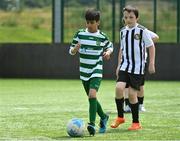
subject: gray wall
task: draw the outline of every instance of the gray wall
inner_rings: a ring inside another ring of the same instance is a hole
[[[74,56],[69,55],[68,51],[69,47],[69,44],[0,44],[0,77],[3,78],[73,78],[79,78],[79,67],[78,69],[79,62],[78,55]],[[180,45],[176,44],[156,44],[156,74],[152,75],[151,76],[147,75],[147,79],[154,80],[180,80]],[[111,79],[115,79],[115,71],[117,63],[118,45],[115,45],[115,49],[110,61],[104,62],[104,78]]]

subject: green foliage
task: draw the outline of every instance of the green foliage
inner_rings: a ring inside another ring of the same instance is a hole
[[[6,12],[0,11],[1,14],[0,15],[0,40],[1,43],[7,42],[11,43],[18,42],[29,42],[33,43],[42,42],[47,43],[51,42],[52,33],[51,32],[51,17],[50,8],[46,8],[48,7],[41,9],[36,9],[30,10],[32,9],[26,9],[22,11],[24,12]]]
[[[53,3],[52,2],[51,0],[1,0],[0,5],[0,9],[7,10],[11,10],[18,7],[16,6],[19,5],[20,5],[21,9],[23,7],[38,8],[36,7],[40,8],[49,6]]]
[[[87,124],[88,120],[88,100],[80,80],[58,80],[16,79],[0,79],[0,140],[46,140],[50,141],[57,140],[94,140],[92,141],[101,140],[105,141],[116,140],[180,140],[179,127],[180,129],[180,114],[179,110],[180,88],[180,82],[175,82],[151,81],[147,81],[145,85],[145,99],[144,103],[147,110],[145,113],[140,113],[140,119],[143,129],[138,131],[133,131],[131,132],[127,130],[131,123],[131,114],[125,114],[126,122],[120,127],[116,129],[109,128],[111,123],[117,115],[114,99],[115,91],[115,80],[110,81],[106,80],[103,80],[97,96],[102,105],[103,109],[108,112],[110,116],[107,129],[107,133],[103,134],[97,133],[94,137],[90,137],[87,131],[85,132],[85,136],[81,138],[70,138],[66,132],[66,125],[69,119],[76,117],[82,118]],[[97,114],[96,129],[98,130],[99,119]]]
[[[11,16],[9,17],[7,17],[7,19],[5,21],[1,22],[1,26],[13,27],[17,27],[18,26],[18,22],[17,17]]]
[[[44,23],[44,19],[42,18],[34,18],[32,21],[32,25],[31,23],[32,28],[37,29],[39,29],[42,24]]]
[[[48,0],[24,0],[24,6],[28,7],[32,7],[36,8],[37,7],[41,8],[46,6],[50,6],[52,3],[52,1]]]
[[[89,5],[90,6],[94,5],[96,2],[96,0],[90,0],[92,1],[88,0],[90,1],[86,0],[65,0],[64,2],[65,6],[74,6],[72,7],[77,6],[83,6],[81,5],[85,6]]]
[[[39,28],[39,29],[30,28],[24,27],[19,27],[21,26],[16,27],[12,27],[10,28],[5,26],[3,27],[0,26],[0,42],[3,43],[20,43],[18,42],[23,43],[21,42],[30,43],[28,42],[33,43],[50,43],[51,41],[51,32],[46,29]]]
[[[160,36],[160,38],[159,42],[176,42],[177,34],[176,36],[177,31],[176,22],[177,22],[176,15],[176,2],[174,1],[165,1],[159,0],[161,1],[157,1],[157,19],[156,23],[157,23],[156,27],[157,27],[156,33]],[[85,27],[85,21],[83,16],[84,12],[87,7],[81,3],[77,3],[80,4],[77,10],[77,6],[71,5],[66,4],[64,8],[65,12],[64,29],[64,41],[67,42],[71,42],[72,39],[69,37],[72,37],[74,33],[78,28],[82,28]],[[138,7],[139,9],[140,14],[140,18],[139,23],[151,30],[153,31],[154,24],[153,17],[153,1],[147,1],[140,0],[136,1],[128,1],[127,5],[128,4],[132,4]],[[100,25],[100,29],[107,34],[110,38],[111,41],[112,39],[112,28],[113,30],[112,23],[113,19],[112,18],[112,3],[109,1],[102,0],[104,1],[100,1],[101,20]],[[115,10],[116,8],[115,17],[115,42],[118,43],[119,41],[119,31],[120,27],[119,27],[121,20],[119,16],[120,11],[119,6],[119,1],[116,1]],[[93,4],[95,5],[89,5],[95,7],[96,9],[96,3]],[[168,31],[168,34],[165,33],[165,31]],[[76,17],[77,18],[72,18],[72,17]]]
[[[0,5],[0,9],[6,10],[6,9],[8,5],[7,1],[5,0],[1,0]]]
[[[22,8],[18,10],[17,9],[13,12],[8,12],[0,11],[0,28],[7,27],[10,29],[4,28],[8,31],[2,30],[5,32],[0,32],[0,37],[4,38],[0,38],[0,42],[4,42],[8,40],[10,36],[4,37],[5,33],[15,30],[14,27],[18,27],[17,30],[21,30],[22,27],[22,31],[28,31],[29,28],[36,29],[42,29],[35,32],[31,31],[41,36],[36,41],[42,42],[52,41],[50,34],[36,33],[41,31],[43,32],[52,31],[52,6],[51,8],[52,0],[20,0]],[[81,28],[85,28],[85,24],[84,13],[87,8],[97,8],[96,1],[78,0],[65,0],[64,3],[64,22],[63,20],[64,25],[63,30],[64,30],[64,34],[63,38],[65,43],[70,43],[74,34],[77,30]],[[159,42],[176,42],[177,34],[176,0],[171,1],[165,0],[157,1],[157,19],[156,32],[160,38]],[[102,0],[104,1],[100,1],[100,6],[101,16],[100,29],[104,32],[109,36],[110,40],[112,40],[113,29],[112,24],[113,19],[112,18],[112,1],[106,0]],[[149,6],[147,5],[152,4],[152,1],[145,1],[139,0],[137,1],[127,1],[130,3],[137,5],[140,10],[140,18],[139,22],[143,25],[153,31],[153,5]],[[120,8],[119,5],[119,1],[116,1],[116,7],[115,5],[116,10],[115,19],[115,42],[118,43],[119,41],[119,31],[120,27],[119,27],[121,20],[119,17]],[[25,42],[33,42],[27,34],[30,34],[27,32],[22,32],[22,35],[14,38],[10,42],[18,42],[16,41]],[[8,6],[7,1],[3,0],[0,3],[0,8]],[[13,0],[8,1],[12,2],[12,6],[15,1]],[[19,38],[23,36],[29,38]],[[168,34],[165,32],[168,31]]]

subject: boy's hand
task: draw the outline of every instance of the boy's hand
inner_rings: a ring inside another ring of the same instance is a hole
[[[155,72],[155,68],[154,63],[150,63],[149,66],[149,68],[148,69],[150,74],[156,73]]]
[[[77,43],[74,48],[71,49],[71,54],[74,55],[76,54],[80,47],[81,46],[80,43]]]
[[[103,57],[105,60],[109,60],[110,58],[111,51],[110,53],[110,51],[106,51],[103,53]]]
[[[77,52],[79,49],[81,45],[79,44],[81,43],[77,43],[74,48],[74,52],[75,50]]]

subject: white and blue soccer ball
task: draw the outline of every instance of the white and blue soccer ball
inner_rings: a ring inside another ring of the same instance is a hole
[[[82,119],[76,118],[74,118],[70,120],[67,125],[67,132],[69,136],[74,137],[82,137],[84,135],[85,125],[84,121]]]

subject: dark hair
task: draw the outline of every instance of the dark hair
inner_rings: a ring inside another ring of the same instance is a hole
[[[88,9],[85,14],[85,17],[86,21],[94,21],[92,20],[99,21],[100,19],[100,12],[96,10],[92,9]]]
[[[136,18],[140,17],[139,16],[139,12],[137,8],[129,5],[123,8],[123,12],[126,11],[129,13],[132,12],[135,14]]]

